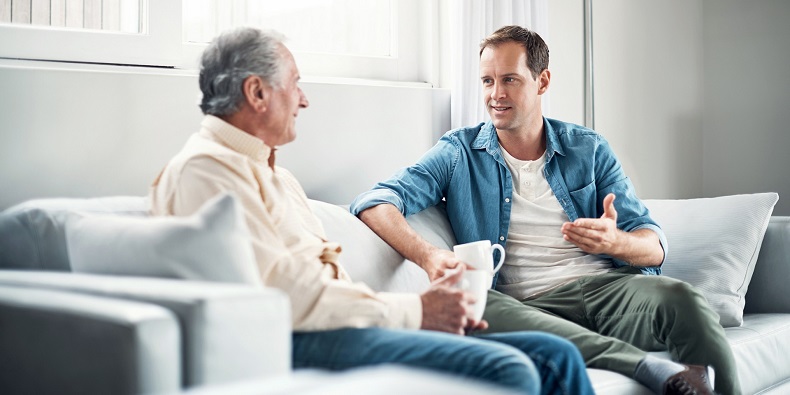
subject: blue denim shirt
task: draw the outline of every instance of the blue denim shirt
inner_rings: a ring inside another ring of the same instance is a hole
[[[377,184],[373,189],[358,196],[350,206],[350,211],[355,215],[368,208],[383,203],[393,204],[406,216],[419,212],[431,206],[443,204],[457,241],[463,243],[486,239],[505,246],[509,228],[513,188],[511,175],[502,155],[494,126],[490,121],[473,127],[461,128],[447,132],[416,164],[402,170],[388,180]],[[610,193],[617,195],[614,203],[618,214],[617,225],[620,230],[629,231],[646,228],[656,232],[666,256],[667,242],[664,233],[650,216],[648,210],[635,194],[634,188],[606,140],[593,130],[544,117],[544,131],[546,135],[546,162],[544,174],[555,196],[571,221],[581,218],[599,218],[603,212],[603,198]],[[661,274],[660,266],[640,268],[644,274]],[[617,267],[626,266],[625,262],[604,255]]]

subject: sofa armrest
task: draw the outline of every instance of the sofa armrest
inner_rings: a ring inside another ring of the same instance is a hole
[[[790,216],[773,216],[770,220],[755,267],[754,273],[746,295],[745,313],[790,313],[790,288],[788,288],[788,279],[790,279]]]
[[[49,272],[23,271],[0,271],[0,285],[33,287],[118,298],[149,303],[161,306],[173,312],[179,320],[183,345],[183,383],[185,387],[268,377],[289,373],[291,368],[291,328],[290,305],[286,296],[278,290],[241,285],[153,278],[143,278]]]
[[[181,385],[181,365],[180,338],[177,320],[172,313],[156,305],[67,292],[0,285],[0,389],[0,393],[98,393],[114,394],[169,393],[178,391]]]

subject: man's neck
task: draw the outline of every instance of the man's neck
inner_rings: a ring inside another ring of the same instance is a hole
[[[497,130],[497,134],[500,144],[509,154],[517,159],[526,161],[537,160],[542,156],[546,149],[546,140],[542,122],[539,126],[525,130]]]
[[[248,114],[242,111],[239,111],[229,115],[218,116],[224,121],[246,133],[263,141],[263,143],[271,149],[269,158],[268,159],[268,164],[273,170],[275,165],[275,152],[278,148],[269,144],[263,139],[263,131],[260,127],[258,122]]]

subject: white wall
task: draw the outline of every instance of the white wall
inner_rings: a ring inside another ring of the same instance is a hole
[[[702,192],[702,5],[700,0],[672,0],[654,1],[609,0],[593,2],[593,26],[595,81],[595,126],[611,143],[622,162],[627,174],[631,175],[639,195],[644,198],[687,198],[700,196]]]
[[[702,189],[701,128],[702,98],[701,77],[702,71],[701,4],[699,0],[671,0],[656,2],[624,0],[593,1],[593,33],[595,85],[595,129],[608,139],[642,198],[682,198],[700,196]],[[583,84],[584,79],[583,2],[578,0],[552,0],[550,11],[550,45],[552,80],[551,117],[583,125],[584,119]],[[681,63],[682,73],[673,72]]]
[[[187,72],[116,67],[74,66],[33,62],[3,61],[0,67],[0,209],[30,198],[49,197],[84,197],[114,195],[145,195],[151,182],[170,157],[179,150],[189,135],[197,131],[202,116],[197,106],[198,92],[196,74]],[[302,86],[311,103],[310,108],[303,110],[297,121],[298,139],[280,150],[277,163],[290,169],[302,182],[309,196],[338,204],[347,204],[357,195],[416,159],[434,143],[437,130],[447,130],[449,123],[449,92],[419,84],[387,86],[345,82],[312,82],[308,79]]]
[[[69,69],[64,66],[27,62],[4,61],[0,69],[0,189],[0,208],[34,197],[85,197],[117,194],[146,195],[148,186],[161,168],[199,124],[201,117],[197,104],[197,83],[194,75],[152,71],[131,73],[122,68],[100,68],[87,66]]]
[[[663,1],[593,0],[596,129],[611,142],[642,198],[689,198],[772,191],[779,192],[780,200],[774,211],[774,215],[790,215],[790,129],[790,99],[790,23],[790,2],[783,0],[669,0]],[[550,11],[550,40],[552,79],[551,116],[577,123],[583,122],[583,81],[582,0],[552,0]],[[561,86],[568,77],[575,81]]]
[[[790,0],[704,0],[704,30],[705,98],[703,132],[703,194],[709,196],[767,191],[779,192],[780,199],[774,210],[774,215],[790,215],[790,43]]]

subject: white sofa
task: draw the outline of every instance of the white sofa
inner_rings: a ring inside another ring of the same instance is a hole
[[[290,370],[290,316],[284,294],[255,284],[232,284],[194,281],[201,273],[182,270],[158,271],[152,275],[185,278],[190,281],[120,276],[124,274],[146,275],[146,270],[159,270],[143,246],[130,253],[118,245],[137,235],[129,233],[92,261],[123,262],[134,269],[114,267],[94,269],[103,274],[75,274],[71,257],[79,257],[76,248],[96,248],[96,244],[80,246],[73,229],[80,220],[111,221],[115,218],[133,218],[135,226],[145,223],[146,199],[138,197],[86,199],[47,199],[26,202],[0,213],[0,333],[0,392],[36,389],[40,392],[83,393],[170,392],[188,388],[244,388],[251,394],[278,379],[280,390]],[[700,258],[690,266],[668,261],[664,272],[698,283],[726,320],[737,320],[745,301],[736,294],[747,292],[742,325],[725,328],[734,350],[744,394],[781,394],[790,392],[790,293],[784,285],[790,277],[790,217],[769,217],[776,197],[761,195],[709,199],[652,201],[646,202],[664,228],[679,258]],[[355,280],[364,282],[377,290],[420,292],[429,285],[426,274],[414,264],[405,260],[342,207],[311,200],[313,210],[323,222],[329,238],[342,244],[341,262]],[[446,218],[439,208],[432,208],[407,219],[418,232],[435,245],[448,249],[455,243]],[[588,369],[598,394],[648,394],[646,389],[630,379],[612,372]],[[730,263],[743,269],[740,280],[722,278],[723,271],[735,276]],[[717,295],[722,285],[741,281],[729,295]],[[244,276],[231,276],[222,281],[244,282]],[[304,387],[307,380],[289,380]],[[738,232],[733,229],[748,228],[750,232]],[[169,244],[176,251],[180,241]],[[188,267],[193,262],[174,264]],[[80,230],[101,229],[82,226]],[[120,250],[124,257],[112,256]]]

